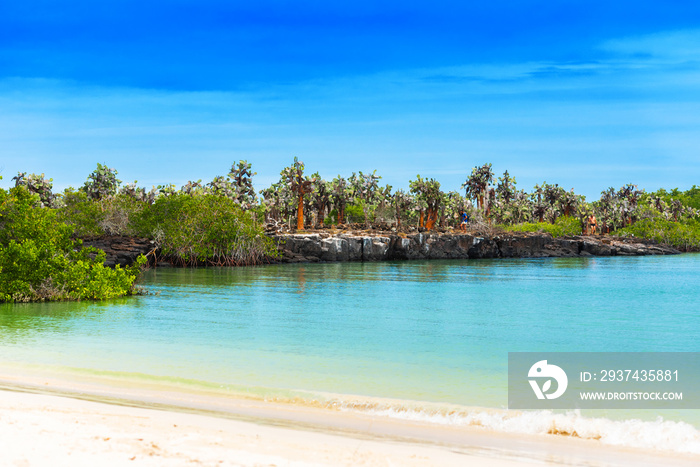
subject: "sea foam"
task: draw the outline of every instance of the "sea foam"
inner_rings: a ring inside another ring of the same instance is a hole
[[[516,411],[501,409],[471,408],[460,410],[430,409],[391,403],[342,402],[337,401],[332,404],[339,410],[361,412],[391,418],[456,426],[476,426],[502,432],[512,433],[569,436],[585,439],[597,440],[603,444],[636,448],[644,448],[679,453],[700,454],[700,431],[687,422],[663,420],[661,416],[652,422],[637,419],[613,420],[607,418],[583,416],[578,410],[561,413],[556,413],[549,411]]]

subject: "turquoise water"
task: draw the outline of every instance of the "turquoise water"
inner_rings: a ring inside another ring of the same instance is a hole
[[[277,265],[244,268],[162,269],[147,271],[141,283],[154,294],[96,303],[7,304],[0,306],[0,357],[3,362],[126,374],[142,374],[157,378],[191,381],[237,391],[249,389],[259,394],[281,389],[373,396],[499,408],[507,405],[507,352],[512,351],[700,351],[700,254],[660,257],[634,257]],[[683,412],[675,417],[694,418]]]

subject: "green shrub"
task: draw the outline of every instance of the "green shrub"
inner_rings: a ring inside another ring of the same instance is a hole
[[[353,204],[345,206],[345,218],[341,220],[344,223],[365,223],[365,216],[364,211],[362,205]],[[333,209],[323,221],[325,225],[337,224],[338,213],[337,209]]]
[[[554,237],[582,235],[581,226],[580,222],[577,218],[562,216],[556,220],[554,224],[544,222],[542,223],[525,223],[502,227],[507,231],[530,232],[544,232],[549,233]]]
[[[332,225],[337,224],[337,209],[334,209],[329,212],[328,216],[324,218],[323,223],[328,226],[328,225]]]
[[[82,243],[71,238],[73,228],[59,221],[54,210],[40,207],[38,196],[32,194],[24,187],[16,187],[7,191],[0,189],[0,301],[30,301],[78,299],[103,299],[132,294],[134,282],[146,260],[142,255],[133,266],[125,269],[118,267],[112,269],[104,266],[105,253],[93,248],[82,248]]]
[[[109,198],[96,200],[89,198],[87,194],[82,191],[75,191],[68,189],[63,193],[62,206],[57,210],[59,219],[73,228],[76,235],[82,238],[106,235],[136,235],[135,229],[132,224],[137,215],[149,204],[125,193],[115,195]]]
[[[158,198],[153,205],[148,205],[135,214],[130,226],[135,234],[155,239],[163,254],[185,265],[207,264],[216,265],[232,265],[255,264],[262,262],[269,256],[276,256],[278,253],[273,241],[264,234],[260,225],[262,216],[259,210],[243,211],[235,201],[229,198],[213,195],[192,196],[184,194],[175,194]]]
[[[346,206],[345,215],[348,223],[365,223],[365,216],[364,211],[362,205],[353,204]]]
[[[78,237],[113,235],[139,236],[155,239],[163,255],[184,265],[208,264],[223,265],[255,264],[261,262],[268,256],[276,256],[277,252],[271,239],[265,236],[260,226],[262,215],[260,207],[243,211],[236,201],[226,197],[207,194],[192,195],[181,193],[160,196],[151,204],[124,193],[101,199],[91,199],[82,191],[67,190],[63,195],[63,205],[58,211],[58,219],[68,224]]]
[[[70,226],[77,236],[84,237],[100,236],[106,234],[100,224],[104,216],[104,212],[102,204],[89,198],[85,192],[81,191],[76,191],[70,188],[64,191],[62,199],[63,202],[61,207],[57,209],[57,219]]]
[[[649,239],[662,243],[670,245],[682,251],[700,251],[700,222],[695,219],[688,219],[676,222],[657,217],[641,220],[632,225],[616,231],[612,234],[619,236],[632,236],[640,238]]]
[[[102,211],[99,223],[101,230],[108,235],[126,235],[130,236],[137,235],[137,230],[134,225],[140,217],[141,212],[149,206],[148,203],[139,200],[127,194],[119,194],[110,198],[99,201]]]
[[[696,209],[700,209],[700,187],[694,185],[688,190],[682,191],[677,188],[675,188],[669,191],[662,189],[649,193],[649,195],[663,199],[666,203],[670,203],[674,200],[680,200],[682,204]]]

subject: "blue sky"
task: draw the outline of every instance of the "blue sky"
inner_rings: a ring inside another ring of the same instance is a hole
[[[507,169],[526,191],[542,181],[573,187],[593,201],[606,187],[634,183],[647,189],[689,187],[700,182],[700,6],[693,2],[591,1],[410,2],[172,1],[24,1],[0,0],[0,168],[5,188],[18,171],[45,173],[58,189],[81,185],[99,161],[117,169],[121,180],[146,186],[210,178],[227,172],[232,163],[243,158],[253,163],[258,190],[278,179],[280,170],[297,156],[325,178],[376,169],[384,182],[403,189],[416,174],[438,179],[445,190],[458,189],[473,167],[490,161],[498,175]]]

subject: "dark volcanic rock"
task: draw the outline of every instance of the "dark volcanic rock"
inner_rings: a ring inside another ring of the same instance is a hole
[[[348,232],[333,235],[329,232],[323,231],[318,233],[302,234],[279,234],[271,236],[277,243],[281,256],[275,261],[287,263],[314,262],[372,261],[422,259],[536,258],[541,257],[610,256],[677,254],[677,250],[649,241],[631,238],[578,236],[554,239],[550,234],[536,233],[502,233],[496,236],[478,235],[467,233],[453,233],[417,232],[406,235],[386,232],[382,233]],[[141,253],[150,257],[150,263],[159,267],[167,267],[171,264],[162,262],[168,258],[159,258],[153,241],[148,239],[114,236],[84,239],[83,244],[101,249],[106,253],[105,266],[131,265]]]
[[[680,253],[671,248],[651,243],[611,237],[592,237],[582,236],[562,238],[553,238],[550,234],[532,233],[512,233],[495,236],[476,236],[464,233],[440,234],[433,232],[420,232],[402,236],[395,233],[373,234],[362,232],[333,235],[327,232],[309,234],[293,234],[272,236],[277,240],[282,256],[280,262],[352,261],[369,261],[423,259],[457,259],[596,256],[674,254]]]
[[[543,235],[531,235],[529,236],[503,236],[495,237],[502,257],[510,258],[517,257],[531,257],[540,256],[535,253],[543,251],[548,238]]]
[[[582,240],[581,243],[581,251],[589,254],[595,256],[612,256],[612,248],[608,245],[604,243],[590,240]]]
[[[140,254],[147,255],[152,253],[155,247],[153,241],[143,238],[137,238],[121,236],[104,236],[99,238],[83,239],[83,246],[92,246],[102,250],[106,253],[105,265],[111,267],[118,265],[124,266],[131,265]]]

